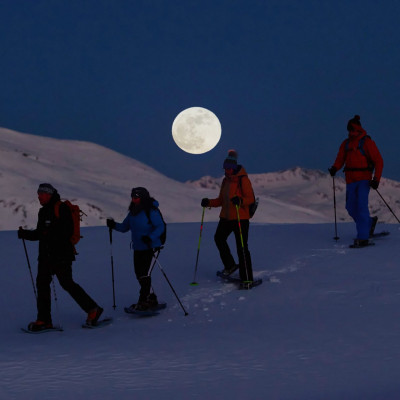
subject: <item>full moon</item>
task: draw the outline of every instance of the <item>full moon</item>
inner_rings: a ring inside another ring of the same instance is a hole
[[[207,109],[200,107],[191,107],[180,112],[176,117],[172,126],[172,136],[177,146],[186,152],[193,154],[202,154],[211,150],[218,144],[221,136],[221,125],[216,115]]]

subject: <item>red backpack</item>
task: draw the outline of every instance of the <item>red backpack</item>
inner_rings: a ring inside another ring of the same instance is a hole
[[[70,239],[73,246],[74,252],[76,254],[78,254],[75,248],[75,246],[83,236],[81,236],[80,231],[80,223],[82,220],[82,215],[86,215],[79,207],[78,205],[73,204],[68,200],[60,201],[56,202],[55,207],[55,216],[59,219],[59,209],[61,202],[68,206],[71,212],[73,223],[73,233]]]

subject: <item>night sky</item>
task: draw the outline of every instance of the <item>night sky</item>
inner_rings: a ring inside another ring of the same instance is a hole
[[[272,172],[296,166],[326,170],[335,159],[340,143],[347,137],[346,122],[356,114],[361,116],[362,125],[376,142],[384,158],[384,177],[400,180],[399,134],[400,118],[400,1],[242,0],[95,0],[2,0],[0,7],[0,127],[44,136],[95,142],[143,162],[172,178],[183,181],[207,175],[222,176],[222,163],[229,148],[238,149],[239,159],[250,173]],[[195,106],[206,107],[217,115],[222,125],[222,140],[211,152],[201,155],[191,155],[180,150],[172,140],[171,127],[175,116],[184,109]]]

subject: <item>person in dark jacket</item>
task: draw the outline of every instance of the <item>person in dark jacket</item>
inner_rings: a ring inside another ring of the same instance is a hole
[[[360,120],[360,116],[356,115],[347,123],[348,138],[343,141],[340,147],[334,164],[328,169],[332,177],[344,166],[345,177],[346,181],[346,209],[355,222],[357,231],[357,237],[354,242],[353,247],[364,247],[369,245],[369,239],[373,234],[378,218],[370,216],[368,205],[368,200],[370,188],[377,190],[381,179],[383,168],[383,159],[375,143],[362,127]]]
[[[243,166],[237,164],[237,152],[234,150],[229,150],[228,155],[223,164],[225,175],[221,185],[219,196],[214,199],[203,198],[201,202],[201,207],[221,207],[220,218],[214,238],[217,247],[219,251],[221,260],[224,266],[223,274],[229,275],[239,268],[239,275],[244,284],[253,282],[253,276],[251,256],[248,247],[249,220],[250,216],[249,211],[249,205],[254,202],[254,195],[251,183]],[[239,264],[236,264],[227,242],[228,237],[232,232],[234,233]],[[238,211],[240,220],[242,233],[242,239],[240,233],[238,217]]]
[[[72,278],[72,263],[75,259],[74,248],[70,240],[73,233],[73,221],[69,207],[60,201],[60,196],[55,188],[51,184],[41,183],[37,191],[39,201],[42,207],[39,209],[37,226],[35,230],[26,230],[20,227],[18,231],[18,238],[33,241],[39,241],[38,264],[38,269],[36,281],[37,289],[37,320],[28,325],[28,330],[35,331],[52,328],[51,307],[51,295],[50,284],[54,275],[56,275],[62,288],[67,291],[83,310],[88,314],[86,322],[89,325],[95,325],[103,310]],[[59,201],[59,217],[55,213],[55,206]]]
[[[156,250],[161,248],[162,244],[160,238],[165,229],[164,221],[158,208],[159,204],[155,199],[151,197],[147,189],[143,187],[137,187],[132,189],[131,194],[131,201],[128,214],[122,223],[118,223],[111,219],[107,219],[107,227],[123,233],[131,231],[132,246],[134,250],[133,256],[134,268],[136,277],[140,285],[140,292],[138,302],[131,305],[131,308],[142,311],[153,307],[158,304],[157,297],[151,287],[151,262]]]

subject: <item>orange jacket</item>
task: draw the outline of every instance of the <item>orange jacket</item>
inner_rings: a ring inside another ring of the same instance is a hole
[[[241,167],[238,173],[229,177],[225,176],[222,182],[219,196],[215,199],[210,199],[209,207],[222,207],[220,214],[220,218],[231,220],[237,220],[237,215],[236,206],[230,201],[233,197],[237,196],[242,199],[242,203],[239,208],[239,213],[240,219],[250,219],[249,210],[249,205],[254,202],[254,196],[252,186],[245,169]]]
[[[353,125],[355,130],[349,132],[349,138],[343,141],[339,149],[335,162],[333,166],[339,171],[345,164],[344,172],[345,172],[346,183],[350,183],[362,180],[371,180],[373,176],[373,171],[375,170],[374,176],[378,181],[381,179],[383,167],[383,159],[374,141],[370,138],[362,127],[357,125]],[[366,137],[362,147],[365,155],[358,149],[359,141],[364,137]],[[368,161],[373,162],[373,166],[368,171]]]

